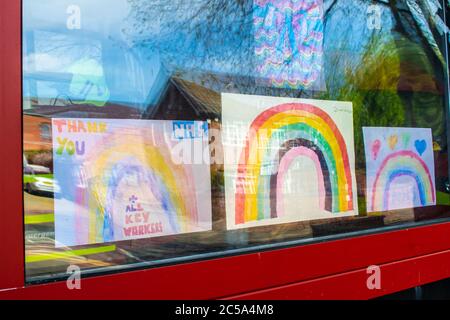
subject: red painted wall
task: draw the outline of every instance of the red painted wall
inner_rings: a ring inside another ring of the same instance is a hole
[[[16,0],[2,1],[0,13],[0,120],[0,168],[1,172],[0,195],[1,199],[0,206],[0,288],[6,288],[22,286],[24,281],[24,273],[23,269],[24,263],[23,225],[22,160],[22,144],[21,133],[22,125],[21,100],[21,2]]]

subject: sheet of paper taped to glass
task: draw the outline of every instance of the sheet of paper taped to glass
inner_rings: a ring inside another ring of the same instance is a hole
[[[264,0],[254,0],[253,8],[255,36],[255,52],[257,60],[257,73],[266,83],[276,87],[298,89],[321,88],[321,77],[323,61],[323,0],[276,0],[272,1]]]

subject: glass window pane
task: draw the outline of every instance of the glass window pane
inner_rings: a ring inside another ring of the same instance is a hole
[[[23,114],[26,271],[27,281],[49,280],[64,276],[69,265],[78,265],[85,273],[99,272],[208,258],[289,244],[293,245],[371,232],[382,232],[387,227],[407,228],[449,217],[447,102],[448,91],[446,33],[442,1],[397,1],[393,4],[363,0],[232,0],[153,0],[61,0],[23,1]]]

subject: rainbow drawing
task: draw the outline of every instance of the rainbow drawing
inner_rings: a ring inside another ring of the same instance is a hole
[[[197,203],[195,195],[195,188],[192,184],[193,180],[192,172],[183,166],[173,164],[169,153],[164,149],[146,141],[141,141],[136,144],[130,144],[129,135],[116,131],[113,136],[105,139],[105,151],[95,156],[90,165],[89,171],[94,178],[90,185],[91,193],[91,213],[90,238],[96,242],[105,242],[114,240],[113,209],[113,201],[116,196],[117,188],[124,177],[131,174],[137,177],[139,186],[148,192],[152,193],[161,206],[168,218],[170,226],[174,233],[192,232],[191,227],[197,224],[198,220],[197,213]],[[189,226],[188,222],[193,223]]]
[[[173,138],[173,122],[166,121],[104,120],[106,131],[101,133],[73,132],[58,132],[54,129],[57,138],[84,140],[86,152],[80,155],[64,156],[64,162],[71,162],[72,174],[58,169],[58,161],[55,162],[55,176],[62,181],[67,180],[63,185],[70,184],[79,185],[74,189],[66,190],[65,198],[73,200],[73,207],[67,214],[62,207],[64,203],[55,202],[55,217],[57,241],[65,245],[74,245],[100,243],[210,230],[211,214],[210,204],[206,199],[210,199],[210,189],[209,168],[208,164],[195,166],[174,161],[172,147],[178,143],[189,143]],[[61,216],[70,214],[69,222]],[[206,137],[203,145],[207,147]],[[60,159],[62,155],[54,154]]]
[[[255,38],[255,52],[257,64],[257,73],[270,85],[281,88],[308,89],[318,85],[321,77],[323,58],[323,0],[254,0],[253,11],[253,18]]]
[[[318,106],[319,102],[312,100],[301,100],[297,102],[282,103],[285,99],[277,99],[265,97],[260,99],[269,99],[268,107],[251,120],[237,166],[234,190],[234,225],[238,226],[260,221],[301,219],[296,217],[287,218],[283,203],[284,185],[285,178],[295,159],[306,158],[313,163],[313,168],[317,174],[317,201],[323,217],[337,217],[343,213],[352,213],[355,209],[355,189],[353,161],[349,154],[348,143],[337,124],[323,108]],[[351,113],[342,114],[338,111],[341,118],[346,116],[351,123]],[[226,95],[235,101],[237,95]],[[270,105],[273,100],[280,103]],[[300,99],[286,99],[292,101]]]
[[[366,151],[367,179],[367,203],[368,211],[372,212],[391,211],[389,210],[436,205],[436,195],[434,177],[434,160],[432,146],[431,130],[419,128],[364,128],[364,135]]]

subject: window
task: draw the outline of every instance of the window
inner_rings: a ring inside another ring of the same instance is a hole
[[[52,136],[51,135],[51,126],[49,124],[45,123],[44,123],[40,125],[40,133],[41,139],[46,140],[51,140]]]
[[[295,1],[230,0],[154,1],[128,0],[75,0],[23,0],[23,65],[24,181],[26,276],[29,282],[53,280],[64,275],[69,265],[77,265],[86,273],[100,273],[246,252],[373,232],[382,232],[388,227],[404,228],[449,218],[448,141],[447,117],[446,32],[442,2],[398,1],[394,4],[361,0],[307,0]]]

